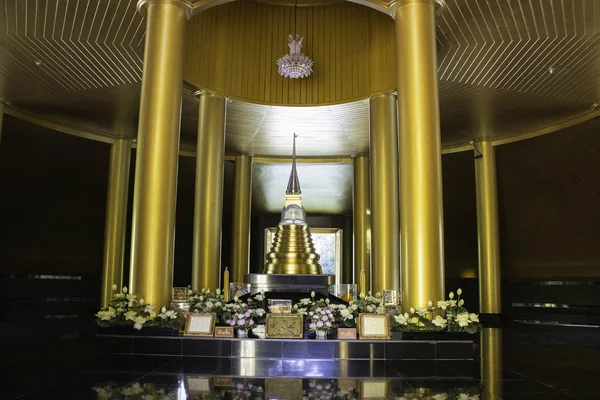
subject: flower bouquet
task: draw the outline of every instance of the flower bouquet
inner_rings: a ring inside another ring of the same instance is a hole
[[[434,331],[463,332],[473,334],[479,331],[481,328],[477,314],[469,313],[464,307],[464,301],[461,297],[463,291],[459,288],[457,291],[458,298],[456,300],[454,293],[450,292],[448,300],[439,300],[435,306],[430,300],[427,307],[410,307],[410,313],[399,314],[394,316],[394,320],[393,329],[401,331]]]
[[[197,313],[217,313],[222,311],[226,303],[221,290],[217,289],[213,292],[209,289],[203,289],[199,292],[197,292],[190,290],[189,295],[190,311]]]
[[[335,391],[335,385],[333,381],[327,380],[309,380],[308,384],[308,388],[305,392],[305,396],[310,400],[329,400],[333,399]]]
[[[309,329],[317,334],[317,338],[325,338],[328,332],[336,328],[334,312],[333,310],[327,307],[318,307],[313,311],[309,311],[308,316],[309,325]]]
[[[183,323],[183,316],[178,308],[167,309],[166,307],[162,307],[161,312],[157,314],[155,306],[146,303],[142,297],[139,301],[135,295],[128,293],[127,287],[124,287],[120,293],[115,294],[108,307],[101,310],[96,314],[96,324],[102,328],[116,327],[127,328],[131,327],[136,330],[140,330],[144,327],[150,326],[155,327],[169,328],[175,330],[179,330]],[[116,290],[116,285],[113,285],[113,290]]]

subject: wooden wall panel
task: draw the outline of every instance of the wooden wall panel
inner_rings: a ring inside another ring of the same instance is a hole
[[[294,22],[294,8],[242,1],[229,3],[205,11],[192,18],[188,23],[185,53],[184,79],[197,87],[212,90],[232,98],[263,104],[296,105],[336,104],[367,98],[372,95],[395,89],[395,66],[394,23],[390,17],[372,9],[348,2],[340,4],[316,7],[299,7]],[[298,33],[304,36],[303,52],[314,61],[313,73],[309,78],[298,80],[282,78],[277,72],[276,60],[288,52],[287,36],[294,31],[294,23]]]

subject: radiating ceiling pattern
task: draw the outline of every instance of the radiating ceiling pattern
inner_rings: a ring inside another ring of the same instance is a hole
[[[505,138],[542,128],[588,112],[594,103],[599,103],[600,65],[599,48],[600,2],[593,0],[446,0],[447,6],[437,23],[442,143],[445,148],[461,146],[474,137]],[[57,123],[107,136],[136,135],[145,30],[145,20],[136,10],[137,0],[4,0],[0,4],[0,97],[17,109]],[[308,140],[298,148],[306,155],[350,155],[368,150],[368,105],[359,102],[336,106],[286,109],[238,102],[229,102],[226,148],[229,153],[246,152],[263,155],[287,155],[289,151],[289,131],[297,131]],[[196,88],[185,87],[182,108],[182,145],[195,146],[197,126],[197,103],[191,94]]]
[[[600,3],[595,0],[497,0],[485,1],[447,0],[447,8],[438,20],[438,37],[441,47],[439,55],[439,75],[441,80],[543,96],[595,102],[598,98],[596,85],[592,85],[600,75],[598,60]]]

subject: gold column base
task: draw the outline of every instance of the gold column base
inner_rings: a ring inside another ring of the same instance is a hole
[[[305,224],[279,224],[276,231],[271,249],[266,257],[267,261],[265,265],[264,274],[322,274],[322,267],[318,262],[320,257],[315,251],[309,227]]]

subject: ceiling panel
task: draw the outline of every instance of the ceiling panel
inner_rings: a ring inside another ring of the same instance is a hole
[[[589,112],[594,103],[599,103],[600,58],[599,53],[600,2],[593,0],[520,0],[496,1],[446,0],[447,6],[437,23],[442,145],[446,148],[460,146],[475,137],[506,138],[541,129]],[[145,30],[144,19],[136,10],[136,0],[5,0],[0,3],[0,97],[17,109],[57,123],[107,136],[136,135]],[[337,106],[287,109],[232,101],[228,106],[226,150],[230,153],[246,152],[261,155],[290,155],[289,134],[295,131],[300,134],[299,151],[303,156],[345,156],[368,151],[368,103],[358,102]],[[196,88],[185,86],[182,106],[182,145],[195,146],[197,126],[197,103],[191,94]]]

